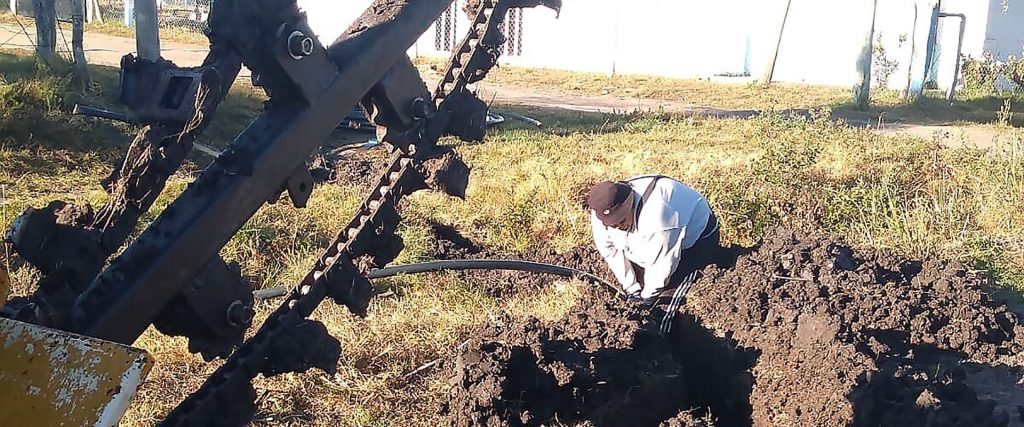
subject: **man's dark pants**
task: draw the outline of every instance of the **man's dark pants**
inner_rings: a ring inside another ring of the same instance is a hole
[[[717,263],[721,255],[719,223],[716,216],[712,213],[701,235],[694,245],[682,251],[679,264],[670,279],[667,287],[657,297],[654,304],[665,310],[665,316],[662,322],[661,328],[664,333],[668,333],[671,329],[672,320],[677,310],[685,300],[686,295],[702,270],[709,265]],[[634,274],[642,284],[643,268],[633,263]]]

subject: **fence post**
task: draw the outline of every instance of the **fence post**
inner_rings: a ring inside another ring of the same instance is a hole
[[[786,0],[786,2],[773,48],[769,57],[769,62],[765,70],[761,83],[766,86],[771,84],[773,77],[778,55],[783,37],[784,31],[791,5],[792,0]]]
[[[17,0],[9,0],[9,8],[12,14],[16,15],[17,13]]]
[[[123,0],[124,13],[123,14],[124,25],[130,28],[135,26],[135,9],[134,0]]]
[[[160,56],[160,47],[159,32],[157,10],[157,0],[139,0],[135,6],[135,17],[137,49],[140,58],[151,61],[156,61]]]
[[[83,90],[87,90],[92,84],[91,76],[88,67],[84,51],[84,18],[87,0],[71,0],[72,4],[72,19],[73,25],[72,48],[75,69]]]
[[[870,101],[870,87],[872,75],[873,47],[873,43],[877,13],[878,0],[872,1],[872,14],[870,27],[866,34],[866,40],[857,62],[858,76],[858,80],[853,89],[854,102],[857,109],[861,110],[865,110],[869,107]]]
[[[90,18],[90,22],[96,21],[99,22],[103,22],[103,18],[101,10],[98,4],[97,0],[89,0],[89,4],[91,5],[90,11],[91,9],[92,17]]]
[[[56,35],[56,17],[54,0],[33,0],[33,12],[35,20],[36,36],[36,53],[48,66],[52,67],[55,57]]]

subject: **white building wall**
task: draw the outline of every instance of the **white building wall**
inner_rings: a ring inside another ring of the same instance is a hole
[[[560,16],[545,7],[523,11],[522,56],[502,56],[503,64],[604,73],[643,74],[694,78],[748,73],[756,79],[764,73],[774,42],[785,0],[565,0]],[[793,0],[774,74],[776,81],[851,86],[857,81],[857,66],[871,23],[874,0]],[[902,89],[908,86],[909,66],[914,63],[914,75],[922,71],[928,32],[934,0],[879,0],[874,34],[898,65],[889,78],[889,88]],[[942,11],[968,15],[963,54],[977,57],[989,49],[1003,58],[1010,54],[1020,54],[1024,41],[1024,1],[1012,0],[1006,14],[1002,10],[1002,0],[942,0]],[[326,44],[335,39],[372,0],[298,0],[309,13],[310,22]],[[936,54],[938,84],[946,88],[952,80],[959,23],[947,17],[941,21]],[[411,55],[448,56],[448,52],[436,49],[433,25],[410,50]],[[468,20],[462,9],[466,0],[456,0],[456,38],[460,40],[468,28]]]
[[[857,80],[857,59],[866,41],[866,34],[870,30],[872,17],[872,2],[867,0],[793,0],[783,38],[774,75],[776,80],[781,81],[850,86]]]
[[[967,17],[962,50],[962,55],[977,58],[981,58],[985,51],[985,42],[988,26],[989,8],[992,3],[998,3],[1002,0],[942,0],[942,13],[961,13]],[[955,17],[946,17],[939,20],[938,45],[936,49],[937,60],[936,81],[940,88],[946,89],[953,82],[957,58],[956,54],[960,27],[960,19]]]
[[[1011,55],[1020,58],[1024,49],[1024,32],[1022,28],[1024,24],[1024,1],[1018,0],[1011,0],[1004,5],[1002,0],[989,0],[988,27],[985,33],[984,50],[993,53],[998,60],[1005,60]]]

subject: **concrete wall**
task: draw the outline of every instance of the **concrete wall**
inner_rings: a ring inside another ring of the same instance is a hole
[[[1009,0],[1004,11],[1003,0],[989,0],[989,6],[987,28],[984,40],[984,50],[991,52],[1000,60],[1005,60],[1010,55],[1020,58],[1024,49],[1024,0]]]
[[[522,56],[504,56],[501,61],[506,64],[605,73],[646,74],[688,78],[746,74],[759,79],[769,59],[785,0],[566,0],[559,19],[552,10],[540,8],[523,12]],[[775,81],[851,86],[857,81],[856,65],[864,47],[871,24],[874,0],[793,0],[775,72]],[[889,76],[889,88],[905,89],[911,75],[923,74],[925,50],[932,11],[937,0],[878,0],[875,35],[896,67]],[[963,13],[968,16],[964,54],[978,57],[985,51],[995,51],[1000,57],[1021,52],[1024,41],[1024,0],[1009,0],[1010,9],[1004,14],[1001,0],[943,0],[942,10],[951,13]],[[334,39],[372,0],[299,0],[300,5],[310,12],[310,21],[325,43]],[[955,19],[943,19],[940,25],[933,77],[944,88],[952,81],[958,24]],[[414,55],[448,56],[434,47],[435,32],[432,26],[409,52]],[[462,8],[465,0],[456,0],[455,11],[458,40],[469,26]]]

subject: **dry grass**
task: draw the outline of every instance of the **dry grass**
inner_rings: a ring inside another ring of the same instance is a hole
[[[714,82],[703,80],[637,75],[617,75],[611,78],[605,74],[578,72],[550,69],[503,66],[490,71],[486,83],[552,93],[587,96],[607,96],[631,99],[653,99],[674,101],[685,104],[726,109],[804,109],[835,105],[848,101],[850,97],[848,90],[835,87],[777,83],[765,88],[757,84],[735,84]],[[416,61],[417,66],[425,70],[443,68],[445,60],[420,56]]]
[[[755,82],[746,84],[640,75],[618,75],[610,77],[605,74],[578,72],[551,69],[504,66],[494,69],[483,83],[550,94],[554,96],[602,96],[632,100],[647,99],[672,102],[682,106],[735,110],[799,111],[830,108],[833,118],[868,123],[961,124],[992,124],[1002,121],[1001,109],[1007,101],[1011,111],[1024,110],[1024,99],[1020,93],[1008,93],[977,96],[966,93],[958,94],[952,105],[947,101],[945,92],[929,90],[916,103],[908,104],[893,90],[879,90],[872,94],[871,109],[859,112],[852,103],[852,96],[848,88],[775,82],[767,88]],[[445,64],[444,60],[430,57],[417,57],[414,62],[426,76],[434,76]],[[1024,126],[1024,116],[1017,114],[1007,121],[1015,126]]]
[[[771,115],[752,120],[686,119],[656,116],[613,116],[516,109],[546,122],[544,131],[515,126],[493,133],[485,143],[457,147],[474,169],[466,202],[424,192],[408,199],[400,232],[408,246],[397,263],[429,257],[430,221],[451,224],[476,241],[501,250],[565,249],[588,244],[586,216],[580,205],[589,185],[599,180],[652,172],[675,176],[704,191],[722,218],[725,241],[752,244],[770,224],[799,217],[848,236],[854,243],[884,247],[910,255],[958,258],[988,269],[1005,286],[1024,286],[1024,247],[1020,239],[1024,214],[1024,153],[1016,129],[1005,128],[1005,141],[998,150],[945,149],[930,141],[906,137],[892,138],[819,120],[787,120]],[[416,368],[449,355],[456,346],[484,325],[503,316],[555,319],[568,311],[585,285],[561,281],[539,292],[497,301],[464,276],[440,274],[383,281],[365,319],[356,318],[329,304],[315,314],[343,344],[343,355],[337,376],[315,372],[261,380],[256,385],[261,398],[258,425],[372,426],[444,424],[434,409],[446,397],[447,377],[435,368],[408,377]],[[92,120],[67,119],[62,79],[37,72],[16,58],[0,57],[9,70],[0,84],[0,186],[4,186],[5,219],[29,205],[38,207],[53,199],[101,202],[105,197],[97,184],[121,149],[101,143],[107,132],[122,133],[129,129],[107,128]],[[301,210],[282,204],[267,206],[254,216],[221,253],[239,262],[258,287],[294,283],[352,213],[365,189],[331,185],[316,188],[308,209]],[[170,339],[149,330],[136,344],[151,351],[158,362],[122,425],[152,425],[217,367],[187,353],[182,339]],[[226,134],[244,124],[259,96],[244,88],[231,99],[238,115],[223,114],[217,132]],[[182,190],[203,158],[174,177],[156,209],[160,209]],[[15,291],[25,292],[37,274],[24,266],[14,270]],[[272,307],[263,304],[259,316],[265,316]],[[61,120],[71,128],[52,127]]]

